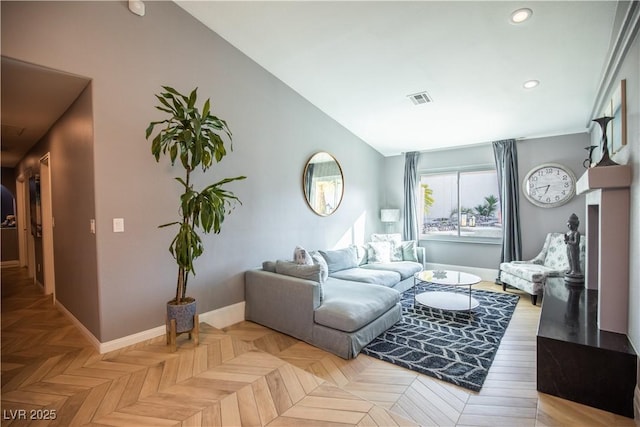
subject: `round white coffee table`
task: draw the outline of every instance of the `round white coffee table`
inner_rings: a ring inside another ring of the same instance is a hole
[[[466,310],[470,311],[479,306],[479,301],[471,296],[471,287],[481,281],[480,277],[472,274],[463,272],[446,270],[425,270],[414,275],[414,301],[429,307],[445,310],[457,311]],[[468,294],[464,293],[444,291],[430,291],[421,293],[416,296],[416,285],[420,282],[433,283],[455,287],[468,287],[469,290]]]

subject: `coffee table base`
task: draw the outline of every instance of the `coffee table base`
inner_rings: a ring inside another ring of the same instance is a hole
[[[427,306],[438,309],[455,311],[472,310],[480,305],[477,299],[461,293],[445,292],[425,292],[415,296],[416,301]]]

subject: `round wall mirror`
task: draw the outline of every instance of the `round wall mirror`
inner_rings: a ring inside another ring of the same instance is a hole
[[[318,152],[311,157],[306,164],[303,177],[303,184],[305,197],[308,204],[315,213],[322,216],[327,216],[333,213],[338,207],[342,200],[344,191],[342,170],[339,164],[333,156],[325,152]]]

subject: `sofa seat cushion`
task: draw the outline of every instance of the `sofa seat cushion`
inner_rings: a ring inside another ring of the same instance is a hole
[[[365,326],[385,313],[400,301],[400,293],[386,287],[374,285],[353,283],[329,278],[324,285],[324,301],[314,312],[314,319],[315,323],[331,328],[347,332],[354,332]]]
[[[400,274],[401,280],[404,280],[412,276],[416,273],[422,271],[422,267],[420,263],[409,261],[394,261],[396,262],[382,263],[374,263],[362,265],[361,268],[374,270],[385,271],[392,271]]]
[[[394,271],[375,270],[366,268],[357,267],[338,271],[336,272],[330,273],[330,277],[343,280],[360,282],[391,287],[392,287],[402,280],[400,274]]]
[[[508,263],[500,263],[500,270],[508,273],[516,277],[532,282],[543,282],[546,277],[555,277],[559,276],[564,272],[543,265],[524,262],[512,262]]]

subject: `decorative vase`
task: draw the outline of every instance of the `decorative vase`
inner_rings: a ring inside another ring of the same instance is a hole
[[[188,297],[183,300],[187,302],[183,304],[175,304],[175,300],[167,302],[167,322],[170,322],[172,318],[176,320],[176,333],[190,332],[194,327],[194,317],[196,313],[196,300],[192,298]]]
[[[614,117],[604,116],[591,121],[597,122],[600,126],[602,130],[602,141],[601,145],[602,149],[602,157],[595,167],[604,166],[608,166],[619,165],[611,159],[609,153],[607,135],[606,130],[608,124]]]

